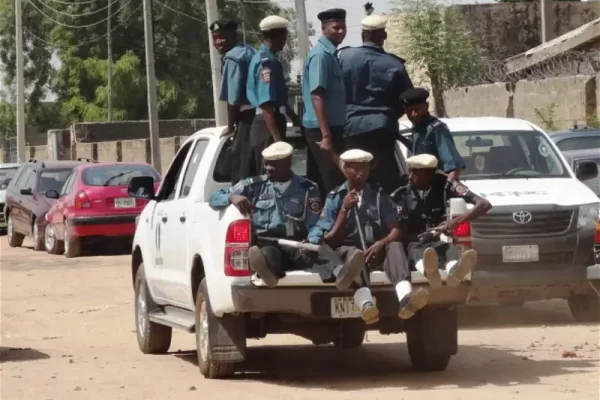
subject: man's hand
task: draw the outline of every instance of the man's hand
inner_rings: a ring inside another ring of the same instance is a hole
[[[240,195],[231,195],[229,198],[231,204],[232,204],[245,216],[249,216],[252,211],[252,206],[248,198],[244,196]]]
[[[328,154],[332,152],[333,151],[333,147],[331,138],[328,136],[323,136],[322,140],[318,143],[320,147],[321,151],[322,151],[326,154]]]
[[[235,131],[235,127],[233,126],[229,126],[225,128],[224,128],[220,136],[221,137],[227,136]]]
[[[344,199],[343,204],[343,208],[347,210],[348,210],[355,206],[358,202],[358,194],[356,190],[352,190],[347,193],[347,194]]]
[[[450,234],[453,234],[458,224],[458,218],[453,218],[453,219],[449,221],[444,224],[443,229],[444,231]]]
[[[384,241],[381,240],[374,243],[366,250],[365,255],[365,261],[368,262],[374,262],[379,259],[379,257],[384,249],[385,245]]]

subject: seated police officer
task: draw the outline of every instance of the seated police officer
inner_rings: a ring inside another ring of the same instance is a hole
[[[352,149],[340,155],[340,164],[347,181],[328,194],[321,217],[314,228],[310,232],[308,238],[309,242],[319,244],[324,241],[334,248],[341,257],[345,258],[362,248],[360,228],[364,238],[366,265],[361,278],[357,279],[354,285],[354,299],[361,312],[362,319],[368,324],[378,322],[379,313],[368,286],[369,268],[383,268],[388,278],[395,287],[400,305],[399,317],[405,319],[412,317],[414,313],[426,305],[429,297],[429,292],[425,289],[412,290],[409,267],[399,239],[400,233],[397,222],[397,213],[388,195],[381,189],[374,190],[368,185],[369,163],[373,158],[371,154],[362,150]]]
[[[404,101],[405,113],[413,125],[412,130],[413,135],[411,144],[403,140],[411,148],[413,155],[426,154],[434,155],[439,161],[440,165],[440,169],[448,175],[450,181],[456,181],[459,179],[461,170],[465,168],[465,164],[457,149],[453,138],[447,126],[441,121],[429,113],[429,105],[427,101],[430,92],[423,88],[412,88],[405,91],[401,96]]]
[[[403,239],[406,246],[409,260],[414,263],[415,269],[425,275],[433,288],[440,287],[442,283],[439,271],[440,266],[448,272],[447,285],[457,286],[473,269],[477,261],[477,252],[471,249],[464,252],[462,256],[455,246],[443,240],[442,234],[451,235],[460,223],[469,222],[487,213],[492,208],[488,201],[476,195],[460,182],[453,182],[448,185],[448,177],[444,174],[436,171],[438,164],[437,159],[428,153],[411,157],[406,160],[409,170],[409,184],[396,190],[392,195],[392,199],[398,207],[400,228],[405,235]],[[460,198],[475,206],[467,213],[451,220],[446,219],[446,201],[451,198]]]
[[[263,151],[266,174],[242,180],[230,189],[217,191],[211,198],[209,203],[212,208],[223,208],[233,203],[243,215],[251,215],[256,242],[250,249],[250,266],[269,287],[275,287],[279,279],[284,278],[286,270],[297,270],[310,269],[319,274],[324,282],[336,282],[337,287],[344,290],[348,288],[364,264],[364,255],[357,251],[345,264],[333,250],[320,252],[328,256],[326,260],[317,260],[317,253],[283,247],[265,238],[275,238],[302,241],[317,221],[321,212],[321,197],[317,186],[314,182],[294,174],[291,168],[293,147],[289,144],[281,141],[272,144]]]

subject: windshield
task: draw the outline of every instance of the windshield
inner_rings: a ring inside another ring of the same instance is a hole
[[[38,192],[44,194],[50,190],[54,190],[60,192],[64,184],[73,169],[71,168],[67,169],[47,169],[43,170],[40,176],[38,186]]]
[[[501,179],[524,178],[569,177],[568,172],[547,139],[540,131],[480,131],[478,132],[451,132],[458,150],[465,162],[466,168],[461,175],[464,179]]]
[[[13,167],[11,168],[0,168],[0,183],[1,183],[8,179],[12,179],[16,173],[18,168],[19,167]]]
[[[90,186],[127,186],[131,178],[141,176],[151,176],[155,181],[159,181],[159,175],[150,165],[129,165],[125,164],[123,165],[111,165],[86,168],[82,175],[82,180],[85,185]]]
[[[600,134],[596,136],[589,135],[591,136],[576,137],[568,138],[561,140],[557,143],[557,147],[562,151],[582,150],[589,149],[596,149],[600,148]]]

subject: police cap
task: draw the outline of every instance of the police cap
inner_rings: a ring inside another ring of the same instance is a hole
[[[418,154],[420,155],[412,156],[405,160],[409,168],[414,169],[436,169],[438,165],[438,161],[436,157],[432,155],[428,154]]]
[[[370,15],[361,20],[362,31],[371,31],[376,30],[385,29],[387,22],[387,18],[383,16],[379,15]]]
[[[281,29],[287,29],[289,25],[289,21],[281,16],[272,15],[265,18],[260,22],[259,27],[262,32]]]
[[[374,158],[372,154],[368,152],[358,149],[351,149],[346,151],[340,155],[340,160],[344,162],[359,162],[368,163]]]
[[[211,32],[232,31],[236,31],[238,27],[238,23],[234,20],[230,19],[220,19],[210,24],[209,28]]]
[[[408,106],[425,103],[429,97],[429,93],[426,88],[418,87],[416,88],[412,88],[405,91],[401,96],[406,106]]]
[[[293,152],[293,147],[288,143],[283,141],[279,141],[272,144],[266,148],[262,151],[262,155],[265,160],[271,161],[280,160],[291,156]]]
[[[319,13],[318,12],[317,18],[323,23],[339,20],[345,21],[346,19],[346,10],[338,8],[335,8],[331,9],[325,10]]]

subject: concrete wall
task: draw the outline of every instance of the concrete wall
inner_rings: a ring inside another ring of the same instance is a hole
[[[520,81],[515,84],[501,83],[460,88],[446,92],[444,97],[448,116],[452,117],[465,116],[497,116],[522,118],[533,122],[549,130],[547,121],[551,120],[556,129],[571,128],[574,123],[594,125],[598,123],[600,114],[599,105],[597,99],[600,92],[600,79],[596,76],[578,76],[555,78],[537,81]]]

